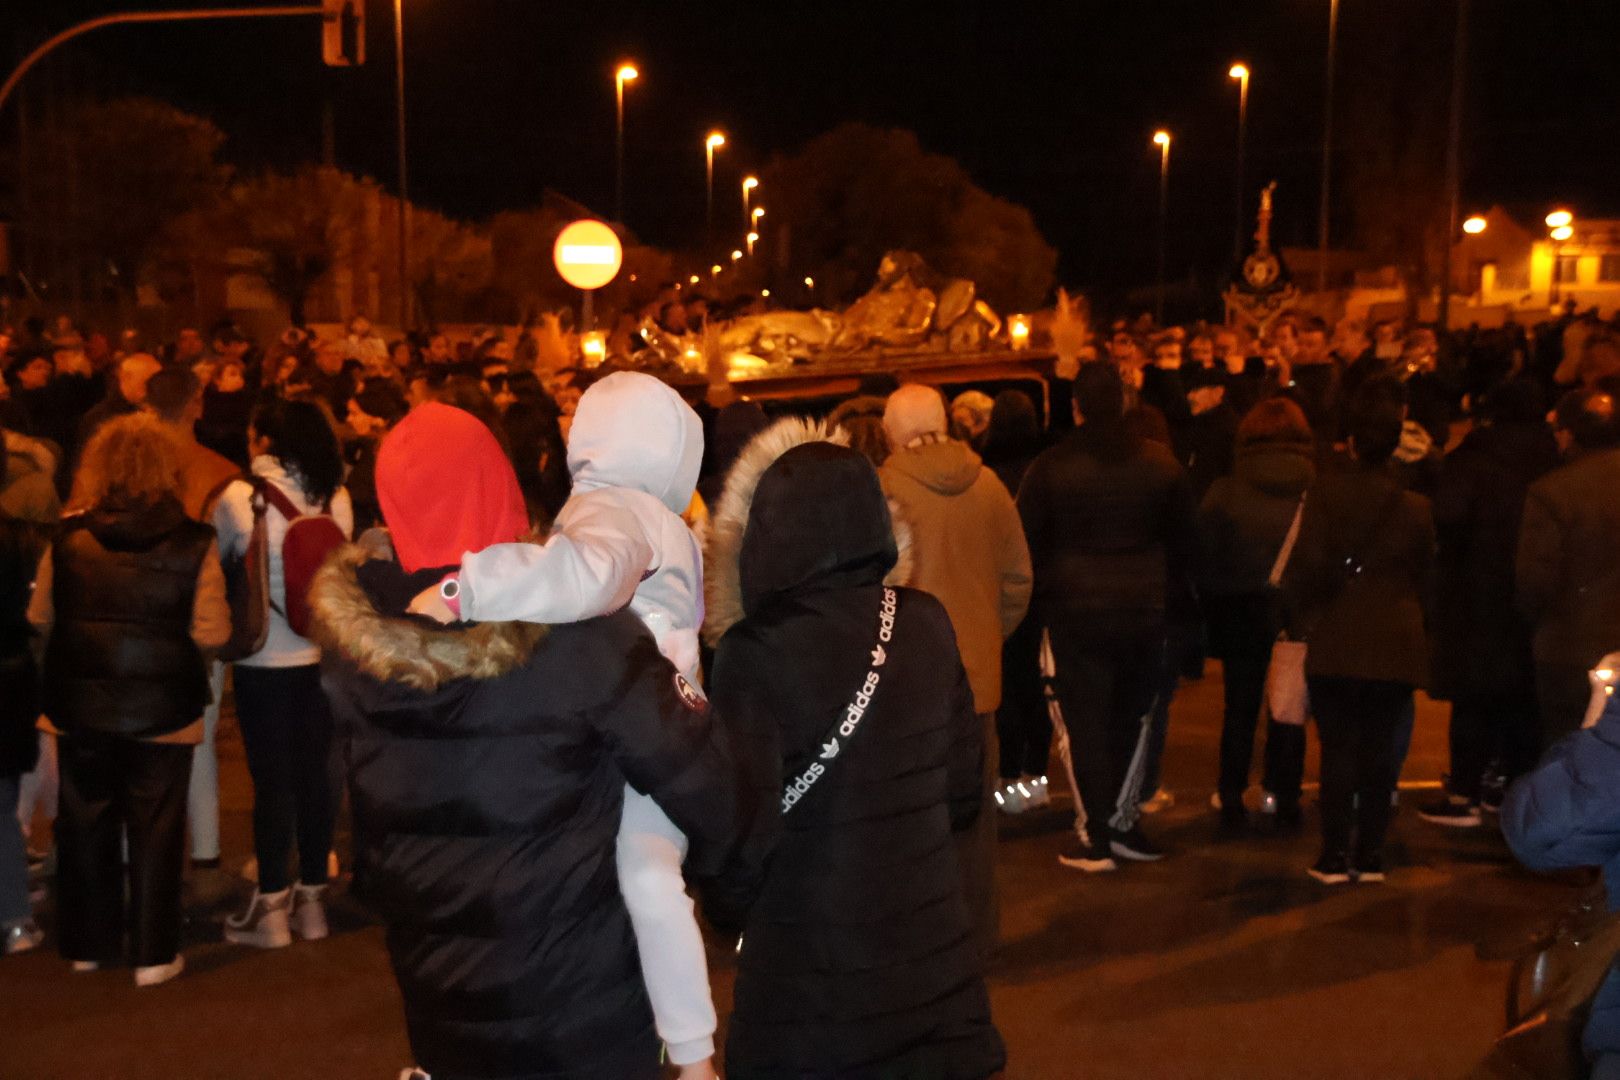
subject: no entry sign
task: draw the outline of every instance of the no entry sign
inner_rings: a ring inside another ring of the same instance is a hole
[[[554,246],[554,259],[558,272],[566,283],[582,290],[598,289],[612,281],[621,268],[623,255],[619,239],[610,227],[601,221],[587,219],[570,224],[559,234]]]

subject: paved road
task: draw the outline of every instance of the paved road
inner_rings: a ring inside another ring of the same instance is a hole
[[[1405,809],[1394,827],[1390,883],[1325,891],[1302,873],[1316,853],[1314,838],[1218,842],[1209,810],[1218,730],[1219,675],[1215,670],[1178,697],[1166,772],[1179,803],[1149,824],[1177,853],[1163,863],[1087,878],[1055,862],[1065,823],[1062,812],[1006,824],[998,865],[1003,901],[1002,947],[991,974],[993,1006],[1012,1055],[1006,1080],[1201,1080],[1434,1080],[1458,1076],[1484,1054],[1498,1026],[1506,965],[1477,960],[1474,947],[1565,901],[1571,883],[1535,878],[1511,867],[1499,837],[1436,830]],[[76,977],[50,952],[0,961],[0,1080],[291,1080],[389,1078],[410,1059],[380,935],[356,907],[339,900],[334,940],[265,954],[221,944],[216,921],[246,885],[218,872],[193,881],[188,973],[169,986],[136,992],[125,970]],[[246,858],[248,797],[240,745],[228,732],[222,748],[227,862]],[[1444,713],[1425,705],[1405,780],[1433,782],[1444,768]],[[723,1016],[730,993],[729,971],[716,976]]]

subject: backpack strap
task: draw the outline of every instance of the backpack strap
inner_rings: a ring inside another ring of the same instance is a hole
[[[280,488],[272,482],[262,482],[262,491],[266,501],[278,511],[289,523],[305,515]]]

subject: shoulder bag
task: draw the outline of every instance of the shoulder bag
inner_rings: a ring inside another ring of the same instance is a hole
[[[868,671],[848,706],[840,712],[838,720],[818,743],[819,749],[812,748],[813,759],[784,785],[780,807],[784,816],[801,803],[803,799],[825,775],[856,734],[880,684],[887,659],[887,647],[891,645],[898,603],[898,593],[894,588],[885,586],[879,612],[879,625]]]

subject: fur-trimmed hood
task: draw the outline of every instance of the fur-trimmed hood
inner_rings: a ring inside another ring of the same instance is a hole
[[[727,478],[717,506],[712,509],[705,555],[705,582],[706,618],[702,636],[712,646],[745,615],[740,565],[743,544],[757,488],[763,475],[789,450],[818,442],[847,447],[848,434],[819,421],[787,418],[757,435],[739,455]],[[912,574],[911,536],[893,500],[888,502],[898,560],[884,579],[887,584],[904,584]]]
[[[373,679],[431,693],[458,679],[488,680],[508,674],[528,661],[547,634],[548,627],[525,623],[482,623],[453,628],[432,627],[423,619],[385,614],[378,607],[360,580],[360,567],[378,558],[377,552],[351,543],[336,552],[314,579],[309,594],[314,627],[312,636],[322,649],[341,656]]]

